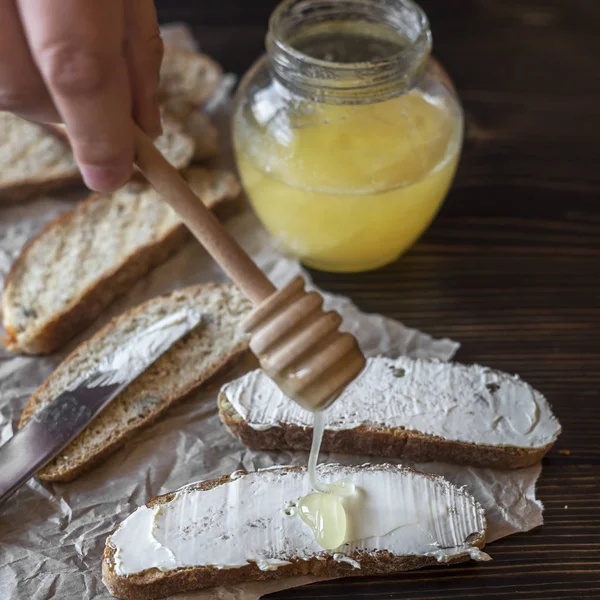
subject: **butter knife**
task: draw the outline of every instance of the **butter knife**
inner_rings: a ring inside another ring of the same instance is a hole
[[[0,448],[0,504],[56,456],[126,387],[176,342],[198,325],[202,319],[201,314],[193,310],[180,310],[158,320],[141,333],[103,359],[90,371],[84,374],[38,412]]]

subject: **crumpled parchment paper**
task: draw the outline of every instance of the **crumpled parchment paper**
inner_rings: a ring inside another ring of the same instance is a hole
[[[5,600],[86,600],[111,598],[101,581],[101,558],[106,538],[122,520],[146,500],[194,481],[213,478],[241,468],[250,470],[275,464],[306,464],[306,453],[270,453],[249,451],[233,438],[218,420],[216,402],[219,380],[176,405],[161,421],[137,434],[133,440],[98,467],[70,484],[43,484],[33,479],[0,507],[0,599]],[[204,281],[225,281],[224,275],[197,243],[190,243],[177,255],[132,287],[129,294],[115,302],[95,324],[61,353],[47,357],[19,357],[0,349],[0,444],[12,437],[27,398],[71,349],[116,314],[147,299],[176,288]],[[535,497],[535,483],[541,471],[539,466],[517,471],[504,471],[461,467],[440,463],[417,464],[401,461],[420,470],[440,474],[459,486],[465,486],[485,508],[489,526],[488,542],[542,524],[542,505]],[[459,345],[448,339],[439,340],[384,316],[361,313],[348,298],[326,294],[326,307],[338,310],[344,317],[344,328],[355,333],[365,353],[451,359]],[[29,204],[0,208],[0,288],[7,272],[25,241],[50,219],[73,206],[72,197],[45,198]],[[250,211],[227,223],[230,230],[278,286],[300,273],[308,277],[297,261],[282,254]],[[272,592],[317,581],[309,576],[274,582],[258,582],[176,596],[181,599],[254,600]],[[321,461],[352,463],[376,462],[376,457],[329,455],[321,456]],[[191,38],[185,28],[177,26],[166,32],[167,39],[189,45]],[[225,382],[249,366],[243,363],[222,378]],[[487,549],[493,558],[493,546]]]

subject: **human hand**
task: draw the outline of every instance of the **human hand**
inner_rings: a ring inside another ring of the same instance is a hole
[[[153,0],[0,0],[0,109],[14,112],[27,119],[43,123],[64,122],[77,160],[87,186],[98,191],[111,191],[123,185],[129,178],[133,169],[134,149],[133,118],[148,135],[154,138],[160,134],[160,117],[156,96],[163,50]]]

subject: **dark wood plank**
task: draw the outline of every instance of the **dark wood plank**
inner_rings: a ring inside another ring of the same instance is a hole
[[[439,216],[420,242],[395,265],[364,275],[313,274],[319,286],[352,296],[362,309],[383,313],[439,336],[448,335],[463,342],[458,357],[518,373],[547,394],[565,430],[545,464],[538,492],[546,508],[544,526],[528,534],[511,537],[491,545],[492,563],[431,569],[391,578],[337,581],[271,595],[271,599],[354,598],[468,599],[472,598],[545,600],[600,597],[600,259],[600,77],[597,62],[600,55],[600,3],[595,0],[421,0],[432,22],[435,53],[453,76],[466,113],[466,142],[457,180]],[[220,59],[226,68],[241,75],[261,52],[268,15],[277,2],[271,0],[204,2],[195,0],[158,0],[161,20],[188,20],[206,50]]]

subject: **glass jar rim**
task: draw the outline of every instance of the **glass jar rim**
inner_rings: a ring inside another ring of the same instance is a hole
[[[276,7],[270,19],[266,44],[272,68],[281,83],[298,91],[312,94],[318,100],[348,101],[348,92],[352,93],[355,102],[360,103],[368,96],[403,92],[422,74],[431,50],[431,33],[427,17],[422,9],[412,0],[285,0]],[[385,57],[372,60],[352,62],[342,62],[315,57],[295,47],[290,40],[295,33],[316,23],[332,22],[336,19],[362,21],[386,26],[401,35],[408,41],[408,45]]]

